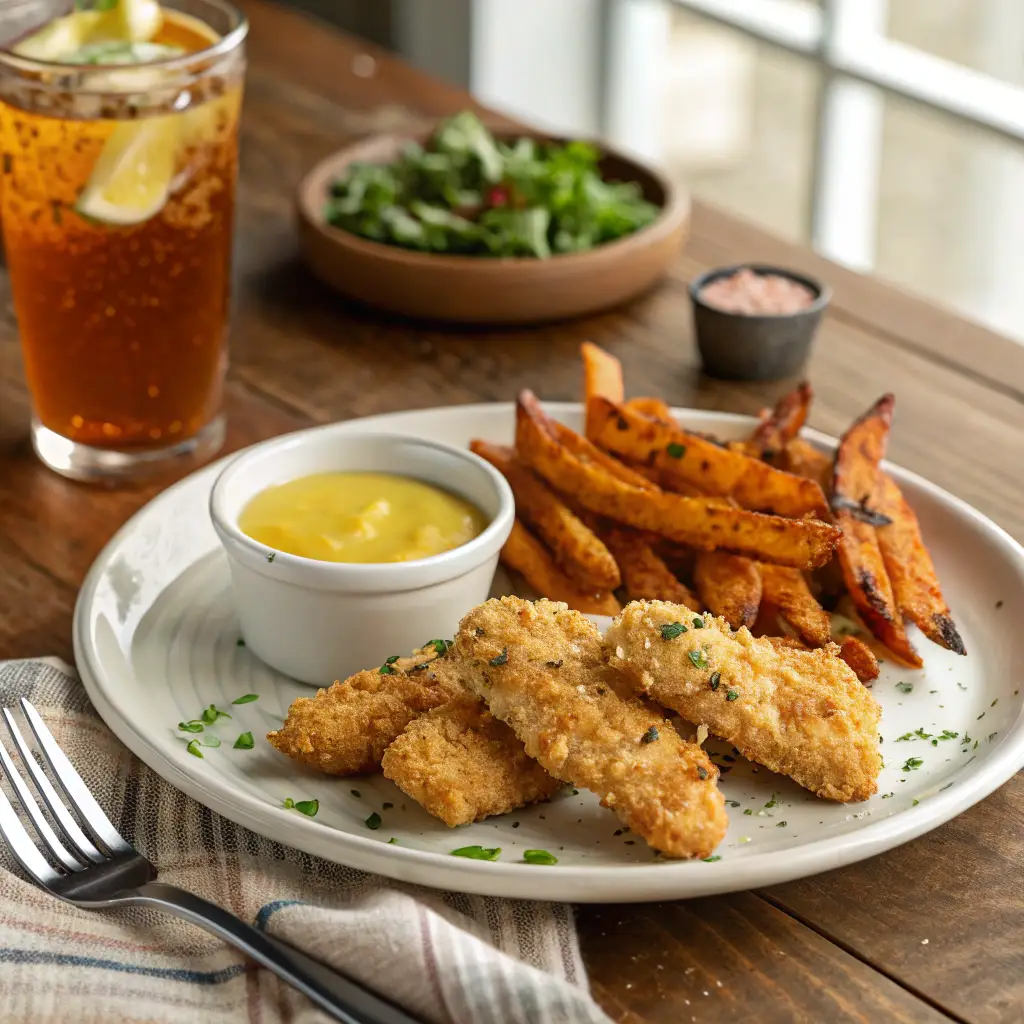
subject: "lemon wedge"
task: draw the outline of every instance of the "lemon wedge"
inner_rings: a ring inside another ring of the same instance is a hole
[[[79,11],[51,21],[38,31],[24,39],[13,48],[13,53],[30,59],[49,62],[59,61],[74,53],[95,37],[98,28],[105,23],[109,12],[89,11]]]
[[[87,54],[80,60],[81,51],[105,43],[144,43],[153,39],[162,27],[164,19],[162,10],[157,0],[118,0],[114,5],[105,10],[76,11],[53,20],[14,47],[14,52],[21,56],[40,61],[74,63],[100,63]]]
[[[127,226],[142,223],[160,211],[166,201],[173,179],[180,133],[179,116],[171,115],[118,124],[108,139],[93,169],[91,176],[76,205],[76,209],[82,216],[108,225]]]

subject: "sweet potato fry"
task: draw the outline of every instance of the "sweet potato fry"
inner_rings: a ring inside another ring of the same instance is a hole
[[[696,598],[688,588],[677,578],[643,535],[626,528],[610,527],[602,535],[619,565],[627,595],[630,600],[664,600],[696,607]]]
[[[889,519],[872,507],[879,476],[878,466],[886,451],[895,400],[893,394],[886,394],[847,430],[837,451],[834,465],[831,504],[833,511],[845,510],[858,519],[873,526],[887,525]]]
[[[584,409],[589,410],[591,398],[603,397],[617,403],[624,401],[624,384],[621,364],[619,360],[603,349],[586,340],[580,347],[584,373]],[[589,411],[587,415],[586,436],[591,437]]]
[[[865,684],[872,681],[878,677],[880,671],[877,659],[869,647],[857,637],[847,636],[840,645],[840,656],[853,670],[861,682]]]
[[[797,517],[810,513],[820,515],[828,511],[821,488],[813,481],[788,474],[742,452],[729,450],[673,425],[655,421],[625,407],[597,397],[588,404],[588,421],[595,443],[617,455],[647,464],[660,471],[664,485],[673,489],[676,481],[689,487],[697,487],[706,494],[731,497],[743,508]]]
[[[513,449],[475,439],[470,445],[471,450],[495,466],[508,480],[515,498],[517,515],[530,526],[551,552],[556,563],[582,590],[609,591],[620,585],[621,577],[615,559],[597,535],[583,523],[563,501],[518,458]]]
[[[841,440],[834,464],[832,501],[836,522],[842,533],[837,549],[845,583],[857,611],[872,633],[899,659],[914,667],[920,667],[923,663],[907,637],[882,555],[875,528],[876,523],[889,523],[887,517],[878,514],[872,507],[879,477],[878,465],[885,453],[894,400],[887,394],[850,427]]]
[[[883,561],[892,586],[896,606],[900,613],[917,625],[926,636],[935,643],[964,656],[966,650],[941,590],[931,557],[923,542],[917,517],[892,479],[880,472],[874,498],[875,510],[890,520],[889,524],[875,528]]]
[[[795,475],[813,480],[818,483],[825,495],[831,495],[833,459],[803,439],[797,438],[787,444],[780,468]]]
[[[725,619],[732,628],[752,627],[756,620],[762,594],[761,576],[757,566],[752,560],[743,557],[717,551],[699,553],[695,563],[694,580],[704,608]]]
[[[762,564],[760,568],[764,600],[777,607],[780,614],[798,634],[802,641],[811,647],[820,647],[831,641],[830,617],[814,596],[805,577],[799,570],[775,565]]]
[[[626,408],[660,422],[671,425],[675,423],[671,410],[667,403],[660,399],[651,397],[637,397],[624,402]]]
[[[703,550],[727,550],[763,561],[812,568],[828,562],[839,535],[835,527],[813,520],[784,519],[732,507],[708,499],[684,497],[655,489],[645,490],[626,484],[589,457],[580,458],[555,438],[535,396],[528,389],[520,393],[517,409],[517,448],[523,460],[552,485],[573,495],[578,504],[589,510],[632,527],[684,542]],[[594,447],[584,439],[577,437],[573,445]]]
[[[501,554],[501,560],[508,567],[519,573],[538,594],[556,601],[562,601],[578,611],[592,614],[615,615],[622,607],[611,592],[589,592],[582,590],[562,572],[548,551],[527,529],[517,518]]]
[[[547,416],[537,403],[536,408],[537,415],[551,435],[562,446],[576,457],[579,461],[599,467],[616,479],[632,487],[648,490],[654,489],[659,485],[645,474],[627,465],[598,448],[584,437],[557,421]]]
[[[805,381],[779,399],[770,415],[762,421],[750,439],[750,446],[756,455],[766,461],[774,464],[776,458],[782,457],[789,442],[796,438],[805,423],[813,396],[810,384]]]

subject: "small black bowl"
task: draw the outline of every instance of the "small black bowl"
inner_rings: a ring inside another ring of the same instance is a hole
[[[689,285],[697,344],[707,373],[714,377],[737,380],[776,380],[797,375],[805,364],[818,323],[831,297],[830,289],[816,280],[781,267],[747,263],[713,269],[693,280]],[[807,287],[816,297],[811,305],[792,314],[750,315],[725,311],[703,301],[699,293],[712,281],[731,276],[742,269],[784,277]]]

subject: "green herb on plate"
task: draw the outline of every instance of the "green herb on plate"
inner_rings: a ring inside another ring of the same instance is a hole
[[[557,858],[546,850],[532,849],[524,851],[523,860],[527,863],[541,865],[554,865],[558,863]]]
[[[479,845],[473,845],[462,847],[451,851],[451,855],[465,858],[490,861],[494,862],[499,859],[501,852],[501,848],[484,848]]]
[[[251,731],[243,733],[238,737],[233,745],[234,749],[254,749],[254,739]]]
[[[256,701],[260,698],[257,694],[248,693],[232,701],[232,705],[240,705]]]

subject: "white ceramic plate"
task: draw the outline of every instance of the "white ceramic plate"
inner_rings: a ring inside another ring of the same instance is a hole
[[[717,747],[731,824],[714,863],[665,861],[621,829],[618,819],[585,791],[454,831],[432,818],[382,777],[338,779],[305,770],[272,750],[263,735],[281,722],[292,699],[311,689],[274,673],[239,645],[226,564],[209,521],[206,502],[221,464],[214,464],[162,493],[123,527],[97,559],[81,591],[75,615],[75,654],[88,694],[108,725],[131,750],[169,782],[226,817],[290,846],[365,870],[441,888],[514,897],[620,902],[696,896],[768,885],[845,865],[896,846],[936,827],[985,797],[1024,765],[1024,632],[1024,549],[974,509],[911,473],[889,467],[918,514],[970,656],[959,658],[915,636],[927,666],[917,672],[886,663],[872,689],[883,707],[881,748],[885,761],[878,795],[863,804],[839,805],[818,800],[787,780],[732,757],[727,747]],[[502,443],[513,440],[513,407],[508,403],[411,412],[351,421],[345,431],[393,431],[460,445],[477,436]],[[215,728],[224,743],[195,759],[174,727],[213,703],[232,714]],[[678,410],[685,425],[729,438],[749,433],[752,420],[732,415]],[[503,848],[499,863],[451,857],[451,849],[472,844]],[[559,857],[556,867],[523,864],[522,852],[542,847]],[[575,428],[583,421],[579,405],[550,403],[549,411]],[[319,814],[313,819],[282,806],[285,798],[320,800]],[[233,750],[232,743],[245,730],[257,738],[254,750]],[[955,731],[956,739],[896,739],[917,729],[936,736]],[[259,701],[233,707],[233,698],[258,693]],[[377,831],[364,824],[373,811],[383,819]],[[912,757],[922,760],[918,768],[903,768]],[[809,438],[831,446],[830,439],[811,433]]]

